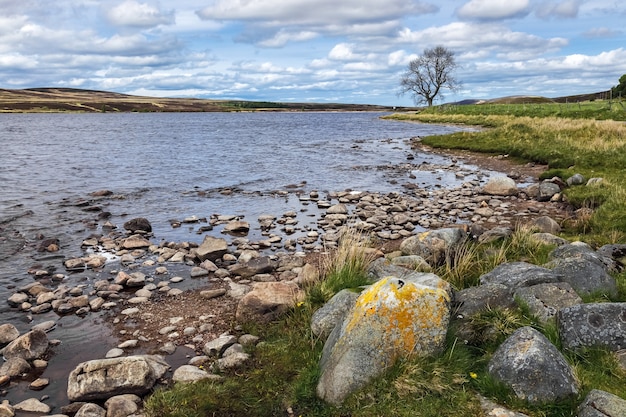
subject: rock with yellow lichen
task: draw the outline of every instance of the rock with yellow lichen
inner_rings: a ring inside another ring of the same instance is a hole
[[[319,397],[332,404],[339,405],[353,392],[363,387],[399,359],[417,355],[435,354],[443,348],[449,321],[452,290],[449,284],[435,275],[427,273],[414,273],[401,278],[386,277],[372,285],[362,292],[351,309],[342,322],[337,324],[326,342],[320,364],[321,376],[316,390]]]

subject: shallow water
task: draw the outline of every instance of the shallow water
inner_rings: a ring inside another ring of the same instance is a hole
[[[193,216],[208,217],[213,213],[239,215],[251,222],[264,213],[278,216],[291,210],[299,212],[300,225],[315,228],[317,213],[315,206],[303,204],[297,195],[317,190],[322,196],[331,191],[353,190],[386,192],[402,190],[402,184],[411,181],[423,188],[456,185],[462,181],[447,172],[436,169],[415,171],[395,169],[403,163],[420,164],[444,165],[451,162],[445,157],[429,154],[416,154],[409,146],[409,138],[457,131],[459,127],[427,125],[380,120],[381,113],[129,113],[105,114],[0,114],[0,299],[6,299],[18,288],[33,282],[28,268],[49,269],[66,274],[64,284],[74,286],[109,277],[115,264],[100,272],[67,273],[62,266],[63,259],[82,256],[81,241],[93,233],[103,233],[102,226],[106,219],[119,226],[132,217],[146,217],[152,222],[155,243],[161,240],[201,242],[205,234],[196,233],[200,223],[173,228],[168,220]],[[73,316],[60,318],[54,313],[32,316],[19,312],[0,301],[0,321],[14,323],[22,333],[38,322],[54,319],[59,322],[48,338],[60,339],[63,343],[55,349],[43,377],[52,378],[52,384],[41,392],[28,391],[24,383],[5,389],[12,404],[24,398],[50,395],[52,402],[63,404],[67,374],[78,362],[101,357],[116,344],[108,329],[104,330],[96,313],[83,319]],[[50,253],[36,251],[42,237],[60,239],[60,253]],[[94,198],[88,194],[104,189],[113,191],[114,197]]]

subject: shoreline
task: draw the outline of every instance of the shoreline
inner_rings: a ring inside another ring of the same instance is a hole
[[[160,332],[173,317],[167,317],[172,314],[178,314],[182,317],[195,317],[199,319],[198,313],[207,302],[200,294],[203,290],[216,290],[224,287],[225,283],[224,279],[213,276],[204,285],[194,289],[185,289],[183,293],[179,293],[172,296],[165,296],[163,292],[158,292],[155,301],[149,300],[136,304],[139,309],[139,317],[142,317],[141,308],[147,309],[143,312],[149,314],[150,320],[136,319],[126,320],[120,310],[133,307],[127,302],[133,290],[125,289],[126,298],[122,297],[118,305],[112,307],[106,314],[102,315],[102,324],[108,326],[119,341],[130,340],[128,336],[135,338],[139,336],[147,340],[136,345],[137,347],[128,349],[128,352],[146,352],[158,350],[164,342],[172,342],[186,352],[183,356],[191,353],[189,345],[192,337],[174,337],[164,336]],[[124,255],[119,256],[120,265],[113,270],[127,270],[132,273],[141,270],[149,271],[147,275],[151,277],[153,283],[158,283],[163,278],[183,277],[183,288],[188,284],[195,287],[198,283],[193,284],[194,278],[190,278],[191,266],[183,264],[172,264],[168,261],[160,262],[155,252],[146,251],[145,249],[138,249],[137,256],[130,261],[130,265],[137,265],[128,269],[122,261]],[[528,165],[522,166],[516,164],[503,158],[496,158],[482,155],[458,154],[459,159],[469,157],[473,159],[472,163],[480,168],[498,168],[502,172],[517,170],[525,177],[531,177],[536,181],[535,175],[540,168]],[[226,324],[230,326],[234,325],[234,319],[233,305],[235,298],[231,298],[230,310],[224,310],[220,320],[224,321],[219,326],[212,322],[214,331],[207,332],[201,342],[197,341],[194,348],[197,352],[198,347],[208,339],[223,331],[228,331]],[[346,192],[333,193],[334,200],[323,204],[324,210],[328,210],[332,205],[341,204],[356,206],[359,200]],[[392,239],[381,238],[379,248],[384,248],[386,253],[395,250],[402,239],[413,233],[407,231]],[[239,254],[244,251],[259,251],[262,255],[276,253],[270,246],[260,250],[253,244],[246,243],[228,251],[234,254]],[[289,216],[276,215],[275,221],[284,219],[283,223],[275,223],[274,228],[266,229],[268,240],[277,227],[282,227],[284,232],[288,226]],[[319,256],[319,252],[313,250],[305,253],[301,260],[305,263],[315,261]],[[301,200],[302,204],[318,204],[322,198],[309,195]],[[291,280],[299,273],[303,265],[297,263],[295,268],[291,270]],[[203,323],[189,319],[187,323],[190,327],[200,328]],[[229,257],[229,261],[220,266],[228,267],[239,262],[237,258]],[[252,280],[241,279],[233,281],[237,285],[249,285]],[[341,226],[346,222],[340,217],[335,217],[332,223]],[[383,194],[375,193],[366,193],[368,198],[382,198]],[[170,242],[164,246],[186,246],[185,242]],[[513,208],[509,217],[511,226],[518,209]],[[166,272],[159,273],[155,272],[159,266],[165,266]],[[326,233],[333,234],[334,226],[330,225]],[[109,272],[109,281],[113,280],[116,276]],[[218,303],[227,299],[217,298],[213,303]],[[180,284],[172,284],[171,288],[176,289]],[[92,248],[102,247],[102,241]],[[39,276],[35,274],[35,278],[39,280],[46,277]],[[201,280],[205,280],[209,274],[203,274]],[[145,333],[135,333],[140,329],[144,329]],[[128,238],[118,232],[118,237]],[[315,243],[323,237],[316,236]],[[176,352],[175,357],[180,359],[180,354]],[[398,201],[390,203],[389,207],[393,204],[398,204]],[[333,241],[323,241],[329,244]],[[448,192],[444,190],[442,196]],[[106,269],[106,265],[99,267]],[[165,304],[169,308],[162,308]],[[454,166],[448,169],[455,170]],[[55,361],[53,356],[50,361]],[[537,210],[537,216],[541,211]],[[215,226],[223,226],[223,223]]]

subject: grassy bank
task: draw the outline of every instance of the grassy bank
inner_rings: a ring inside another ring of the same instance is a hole
[[[253,359],[248,368],[226,375],[224,382],[202,382],[159,390],[147,400],[148,416],[181,417],[254,415],[259,416],[480,416],[480,396],[533,417],[561,417],[574,415],[577,406],[591,389],[602,389],[626,399],[626,374],[620,368],[614,355],[606,350],[590,350],[578,353],[564,352],[581,385],[579,397],[561,403],[530,405],[518,400],[513,393],[492,379],[487,372],[487,364],[498,346],[517,329],[523,326],[532,326],[540,331],[560,349],[555,323],[542,324],[524,306],[511,310],[494,309],[480,313],[464,324],[464,339],[458,337],[459,322],[453,321],[449,331],[444,353],[436,357],[415,358],[399,363],[367,387],[349,397],[341,408],[335,408],[319,400],[314,393],[319,375],[318,363],[324,342],[312,334],[310,326],[312,313],[334,294],[344,288],[356,288],[367,283],[366,269],[370,259],[365,253],[352,249],[365,243],[355,234],[343,238],[339,249],[324,260],[320,280],[307,288],[308,299],[280,320],[264,326],[248,324],[244,330],[261,336],[263,342],[251,350]],[[588,178],[601,176],[605,180],[596,187],[572,187],[566,191],[567,198],[578,207],[593,209],[593,214],[568,221],[566,235],[591,243],[624,243],[626,227],[625,152],[626,126],[620,122],[577,118],[516,116],[500,114],[453,114],[449,109],[444,112],[437,111],[393,116],[400,120],[442,123],[461,123],[489,127],[478,132],[463,132],[445,136],[423,138],[423,142],[431,146],[466,149],[548,164],[551,168],[546,177],[557,175],[566,178],[577,171]],[[544,264],[552,247],[541,244],[530,238],[530,230],[519,229],[507,240],[486,244],[469,242],[456,251],[455,257],[433,272],[449,282],[457,289],[477,285],[479,277],[501,263],[522,260],[537,264]],[[612,301],[626,301],[626,272],[616,276],[620,294]],[[607,301],[607,297],[599,296],[584,301]]]
[[[479,132],[461,132],[449,135],[422,138],[422,143],[439,148],[468,150],[497,155],[507,155],[522,162],[534,162],[548,165],[550,169],[542,175],[545,179],[557,176],[566,179],[575,173],[580,173],[587,178],[601,177],[605,181],[594,187],[579,186],[566,189],[565,196],[575,208],[585,208],[593,210],[592,216],[583,216],[566,223],[568,233],[574,236],[584,234],[587,241],[604,243],[607,237],[616,241],[616,235],[623,236],[626,231],[626,148],[626,123],[613,120],[596,120],[593,115],[604,115],[600,106],[596,112],[586,113],[588,118],[568,118],[549,115],[532,117],[499,114],[486,114],[488,110],[480,105],[456,107],[458,111],[434,109],[416,114],[397,114],[390,117],[400,120],[434,123],[453,123],[487,127]],[[626,113],[621,111],[622,119]]]

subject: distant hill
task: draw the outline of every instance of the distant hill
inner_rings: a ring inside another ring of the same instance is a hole
[[[0,89],[0,112],[179,112],[270,111],[398,111],[409,110],[409,108],[372,105],[325,103],[284,103],[230,100],[218,100],[187,98],[164,98],[137,96],[104,91],[64,88],[31,88],[19,90]]]
[[[573,103],[585,101],[602,100],[606,100],[610,98],[610,90],[600,92],[551,98],[540,96],[528,96],[524,95],[510,96],[492,99],[469,99],[447,104],[458,105],[483,104],[525,104],[548,103]]]

